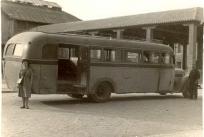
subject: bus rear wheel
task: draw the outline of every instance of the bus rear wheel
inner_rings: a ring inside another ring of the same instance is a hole
[[[88,97],[90,99],[95,102],[101,103],[99,102],[105,102],[109,100],[112,92],[113,92],[113,88],[112,85],[107,82],[103,82],[99,84],[93,94],[89,94]]]
[[[80,94],[66,94],[69,96],[73,98],[80,99],[82,99],[84,95]]]

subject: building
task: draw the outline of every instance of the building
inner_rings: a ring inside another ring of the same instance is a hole
[[[176,58],[178,63],[177,64],[178,67],[181,67],[188,72],[197,61],[200,68],[202,68],[203,48],[203,27],[204,23],[203,16],[203,8],[196,7],[194,8],[184,9],[165,11],[134,15],[95,20],[85,21],[80,21],[69,23],[64,23],[42,26],[32,29],[36,31],[41,31],[59,33],[69,33],[86,34],[103,36],[107,36],[113,38],[123,39],[144,40],[164,43],[170,46],[174,49],[178,47],[182,49],[182,53],[178,53]]]
[[[2,25],[1,23],[2,39],[2,49],[5,44],[9,38],[18,33],[20,33],[24,31],[27,31],[32,28],[37,26],[50,24],[57,23],[68,22],[79,21],[80,19],[63,11],[62,11],[61,7],[57,4],[52,2],[48,2],[41,0],[14,0],[8,1],[10,0],[3,0],[5,1],[1,1],[1,17]]]

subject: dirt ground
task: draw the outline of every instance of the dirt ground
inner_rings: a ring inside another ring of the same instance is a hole
[[[2,93],[2,136],[5,137],[202,137],[202,96],[200,91],[198,100],[194,100],[184,99],[181,94],[176,94],[163,96],[156,94],[139,94],[117,95],[113,95],[110,101],[106,103],[93,103],[89,102],[85,99],[81,100],[73,99],[65,95],[32,95],[30,103],[30,109],[20,109],[21,103],[21,99],[17,97],[17,93]]]

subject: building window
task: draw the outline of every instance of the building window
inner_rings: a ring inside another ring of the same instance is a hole
[[[116,60],[115,51],[116,50],[110,49],[104,49],[104,61],[108,61],[109,63],[109,61],[114,62]]]
[[[182,51],[182,46],[180,45],[178,45],[178,51],[176,52],[181,53]]]
[[[176,68],[182,68],[182,63],[180,62],[176,62]]]

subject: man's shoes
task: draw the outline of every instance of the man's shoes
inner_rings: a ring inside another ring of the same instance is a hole
[[[24,108],[29,109],[28,105],[27,107]]]
[[[24,106],[19,107],[22,109],[26,107]]]

